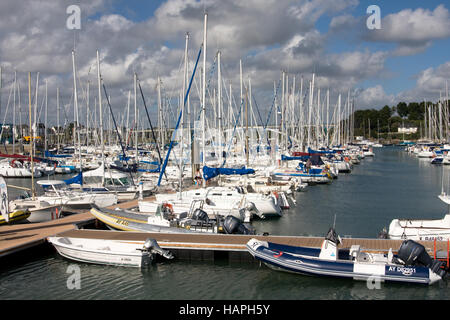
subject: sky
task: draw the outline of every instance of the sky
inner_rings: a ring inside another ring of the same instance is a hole
[[[31,89],[34,103],[35,88],[38,83],[38,116],[43,121],[47,85],[48,123],[56,123],[56,89],[60,89],[60,123],[74,121],[72,49],[75,50],[75,59],[80,122],[87,121],[87,85],[89,81],[89,102],[91,117],[98,96],[96,54],[99,49],[102,77],[116,118],[123,123],[127,117],[128,95],[131,89],[130,120],[134,118],[133,101],[133,74],[137,73],[152,119],[156,114],[157,97],[156,80],[160,78],[164,99],[176,112],[183,83],[185,35],[189,32],[189,70],[191,74],[203,37],[204,11],[208,13],[206,59],[206,73],[211,89],[217,87],[217,73],[216,54],[220,49],[223,83],[232,85],[234,99],[239,99],[240,88],[239,65],[241,60],[244,80],[247,87],[251,84],[253,96],[263,117],[268,114],[273,100],[273,86],[280,81],[282,70],[287,73],[289,84],[295,83],[298,91],[302,78],[305,92],[314,72],[316,89],[330,90],[333,106],[339,93],[346,96],[350,89],[355,98],[356,109],[381,108],[385,105],[393,106],[402,101],[435,101],[446,94],[446,85],[450,72],[450,5],[442,1],[399,0],[395,1],[338,0],[183,0],[98,0],[86,1],[64,0],[1,0],[0,5],[0,65],[2,69],[2,84],[0,102],[0,120],[12,121],[15,97],[17,110],[19,94],[13,94],[14,75],[16,71],[23,118],[28,107],[28,73],[32,73]],[[80,29],[68,29],[67,24],[73,16],[66,8],[74,4],[80,8]],[[373,15],[366,10],[372,5],[378,6],[380,14],[380,29],[369,29],[367,23]],[[195,102],[201,95],[200,68],[192,87],[193,110],[197,107]],[[138,99],[140,115],[144,115],[142,100]],[[203,67],[201,58],[199,67]]]

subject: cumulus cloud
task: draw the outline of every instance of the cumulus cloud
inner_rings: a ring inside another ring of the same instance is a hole
[[[449,61],[434,68],[432,67],[423,70],[416,75],[416,83],[414,88],[410,90],[406,90],[399,93],[399,99],[406,101],[421,101],[425,100],[432,101],[436,101],[440,96],[445,97],[448,84],[450,84],[450,61]]]
[[[377,109],[386,105],[391,106],[396,104],[396,97],[393,95],[388,95],[385,91],[381,84],[376,86],[357,90],[356,106],[360,109],[373,108]]]
[[[415,10],[408,9],[402,10],[400,12],[387,15],[381,22],[381,29],[370,30],[365,33],[365,39],[370,41],[392,43],[396,44],[397,46],[393,53],[396,55],[412,55],[423,51],[435,40],[442,39],[450,37],[450,17],[449,12],[444,5],[439,5],[432,11],[427,9],[419,8]]]
[[[338,0],[331,3],[327,0],[299,0],[279,1],[273,0],[231,1],[207,0],[168,0],[162,3],[152,16],[137,22],[131,20],[111,9],[112,2],[108,0],[97,0],[79,4],[82,12],[82,30],[66,30],[66,7],[75,3],[69,0],[9,1],[0,2],[0,62],[4,70],[4,85],[10,84],[14,69],[21,73],[22,81],[21,88],[26,88],[26,72],[40,72],[40,79],[49,78],[51,108],[55,109],[55,96],[56,86],[60,87],[63,101],[69,105],[72,98],[72,67],[71,52],[75,45],[80,90],[86,87],[87,80],[91,81],[92,102],[96,94],[96,49],[100,50],[102,75],[115,111],[121,114],[133,84],[133,72],[137,73],[143,87],[151,114],[155,113],[157,77],[161,77],[167,95],[175,100],[171,104],[175,106],[182,86],[184,45],[186,31],[190,34],[189,50],[190,68],[192,72],[194,60],[203,40],[203,11],[208,11],[208,29],[207,76],[211,78],[211,88],[215,85],[215,57],[218,49],[222,52],[223,75],[227,82],[232,82],[235,94],[239,93],[239,60],[242,59],[245,79],[252,78],[253,93],[271,98],[273,83],[279,80],[282,69],[299,79],[302,74],[308,77],[315,71],[318,86],[345,92],[363,79],[383,77],[387,56],[385,52],[360,49],[338,53],[326,53],[327,34],[323,34],[316,29],[316,23],[324,14],[333,17],[330,28],[335,30],[358,22],[344,11],[358,5],[358,0]],[[195,97],[200,79],[196,77],[192,93]],[[40,99],[42,97],[43,81],[40,82]],[[73,118],[68,107],[68,119]],[[54,120],[55,111],[49,119]]]

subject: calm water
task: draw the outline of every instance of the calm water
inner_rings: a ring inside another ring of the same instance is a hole
[[[450,298],[450,285],[445,284],[428,287],[394,284],[381,284],[381,289],[369,290],[365,282],[304,276],[271,270],[263,265],[228,261],[204,262],[172,261],[158,263],[148,270],[80,264],[81,278],[81,289],[67,289],[68,267],[74,263],[61,257],[48,245],[11,259],[3,259],[0,268],[0,299],[82,300],[87,299],[108,300],[112,299],[131,300],[174,300],[315,300],[319,299],[336,300],[376,300],[417,299],[438,300]],[[360,165],[355,166],[352,174],[342,174],[330,185],[308,187],[306,192],[297,194],[297,207],[286,212],[279,220],[259,221],[254,223],[259,233],[265,232],[282,235],[308,235],[323,236],[336,218],[336,230],[342,236],[374,238],[394,218],[442,218],[447,210],[447,206],[436,197],[441,192],[443,171],[446,177],[443,189],[447,190],[450,168],[429,165],[429,161],[418,159],[405,153],[402,148],[388,147],[375,150],[375,157],[363,160]]]

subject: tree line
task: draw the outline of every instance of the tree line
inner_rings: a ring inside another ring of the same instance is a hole
[[[381,137],[385,137],[389,134],[397,133],[399,127],[417,127],[418,131],[417,134],[409,136],[409,138],[415,139],[419,138],[424,126],[425,109],[432,110],[438,110],[438,103],[425,101],[423,102],[412,102],[408,103],[404,102],[399,102],[397,105],[390,107],[386,105],[382,108],[378,110],[373,108],[372,109],[356,110],[353,115],[354,119],[354,135],[369,137],[369,130],[371,138],[378,138],[378,131]],[[450,100],[443,104],[443,108],[449,105]],[[443,114],[445,114],[443,109],[442,110]]]

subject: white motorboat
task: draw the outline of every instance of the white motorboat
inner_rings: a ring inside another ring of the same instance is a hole
[[[130,175],[113,169],[106,169],[102,163],[97,169],[83,172],[82,175],[83,188],[105,188],[108,192],[115,193],[117,196],[119,201],[131,200],[137,197],[140,191],[142,192],[143,196],[149,196],[154,190],[154,185],[149,182],[142,182],[141,186],[133,184],[130,180]],[[102,179],[104,182],[104,187],[102,184]],[[138,189],[142,187],[142,190]]]
[[[44,188],[44,194],[33,197],[30,195],[22,199],[16,199],[11,203],[18,208],[27,208],[31,211],[34,208],[38,210],[50,212],[55,208],[62,208],[60,210],[89,208],[93,205],[100,207],[108,207],[117,204],[117,197],[115,194],[107,193],[101,193],[77,191],[68,189],[64,181],[60,180],[41,180],[36,183]]]
[[[274,195],[265,195],[257,193],[246,193],[241,187],[208,187],[206,188],[202,188],[185,191],[180,194],[179,193],[171,194],[156,194],[156,201],[160,203],[170,201],[174,201],[178,199],[186,199],[189,203],[193,200],[207,200],[217,204],[224,203],[229,208],[232,203],[240,202],[244,205],[241,207],[246,207],[249,203],[253,203],[259,213],[265,217],[274,216],[282,216],[282,210]]]
[[[380,148],[384,146],[380,143],[375,143],[371,146],[373,147]]]
[[[254,214],[258,215],[262,218],[264,218],[256,209],[253,203],[247,203],[245,207],[239,200],[234,203],[230,202],[213,202],[209,200],[176,199],[174,200],[164,202],[152,201],[138,201],[139,211],[143,213],[152,213],[156,212],[161,204],[168,206],[172,209],[174,214],[180,214],[184,212],[190,212],[198,208],[203,210],[208,213],[208,216],[213,217],[218,215],[221,216],[226,216],[230,215],[238,218],[246,222],[250,222]]]
[[[436,240],[440,241],[450,239],[450,213],[448,213],[441,219],[393,219],[390,224],[387,235],[390,239],[401,239],[424,240],[422,241],[431,240]],[[450,204],[450,196],[443,193],[437,197],[447,204]]]
[[[30,197],[17,199],[9,201],[9,207],[13,210],[27,210],[30,214],[26,221],[32,223],[36,223],[48,221],[56,219],[62,217],[63,210],[62,205],[58,204],[53,204],[51,205],[47,202],[36,198],[33,200],[31,196]]]
[[[363,153],[365,157],[373,157],[375,155],[372,148],[363,148]]]
[[[21,159],[14,159],[10,161],[7,159],[0,161],[0,175],[4,177],[11,178],[32,178],[32,172],[31,165],[27,162],[25,162]],[[33,169],[33,177],[37,178],[42,176],[42,171],[35,167]]]
[[[435,153],[431,149],[427,147],[424,147],[417,152],[417,157],[420,158],[431,158],[435,156]]]
[[[79,238],[71,237],[61,237],[56,236],[46,238],[56,249],[61,256],[75,261],[98,264],[109,265],[132,267],[145,267],[150,265],[157,254],[162,256],[167,259],[172,259],[174,257],[170,251],[161,249],[156,240],[149,238],[145,242],[137,241],[106,240],[102,239]]]

